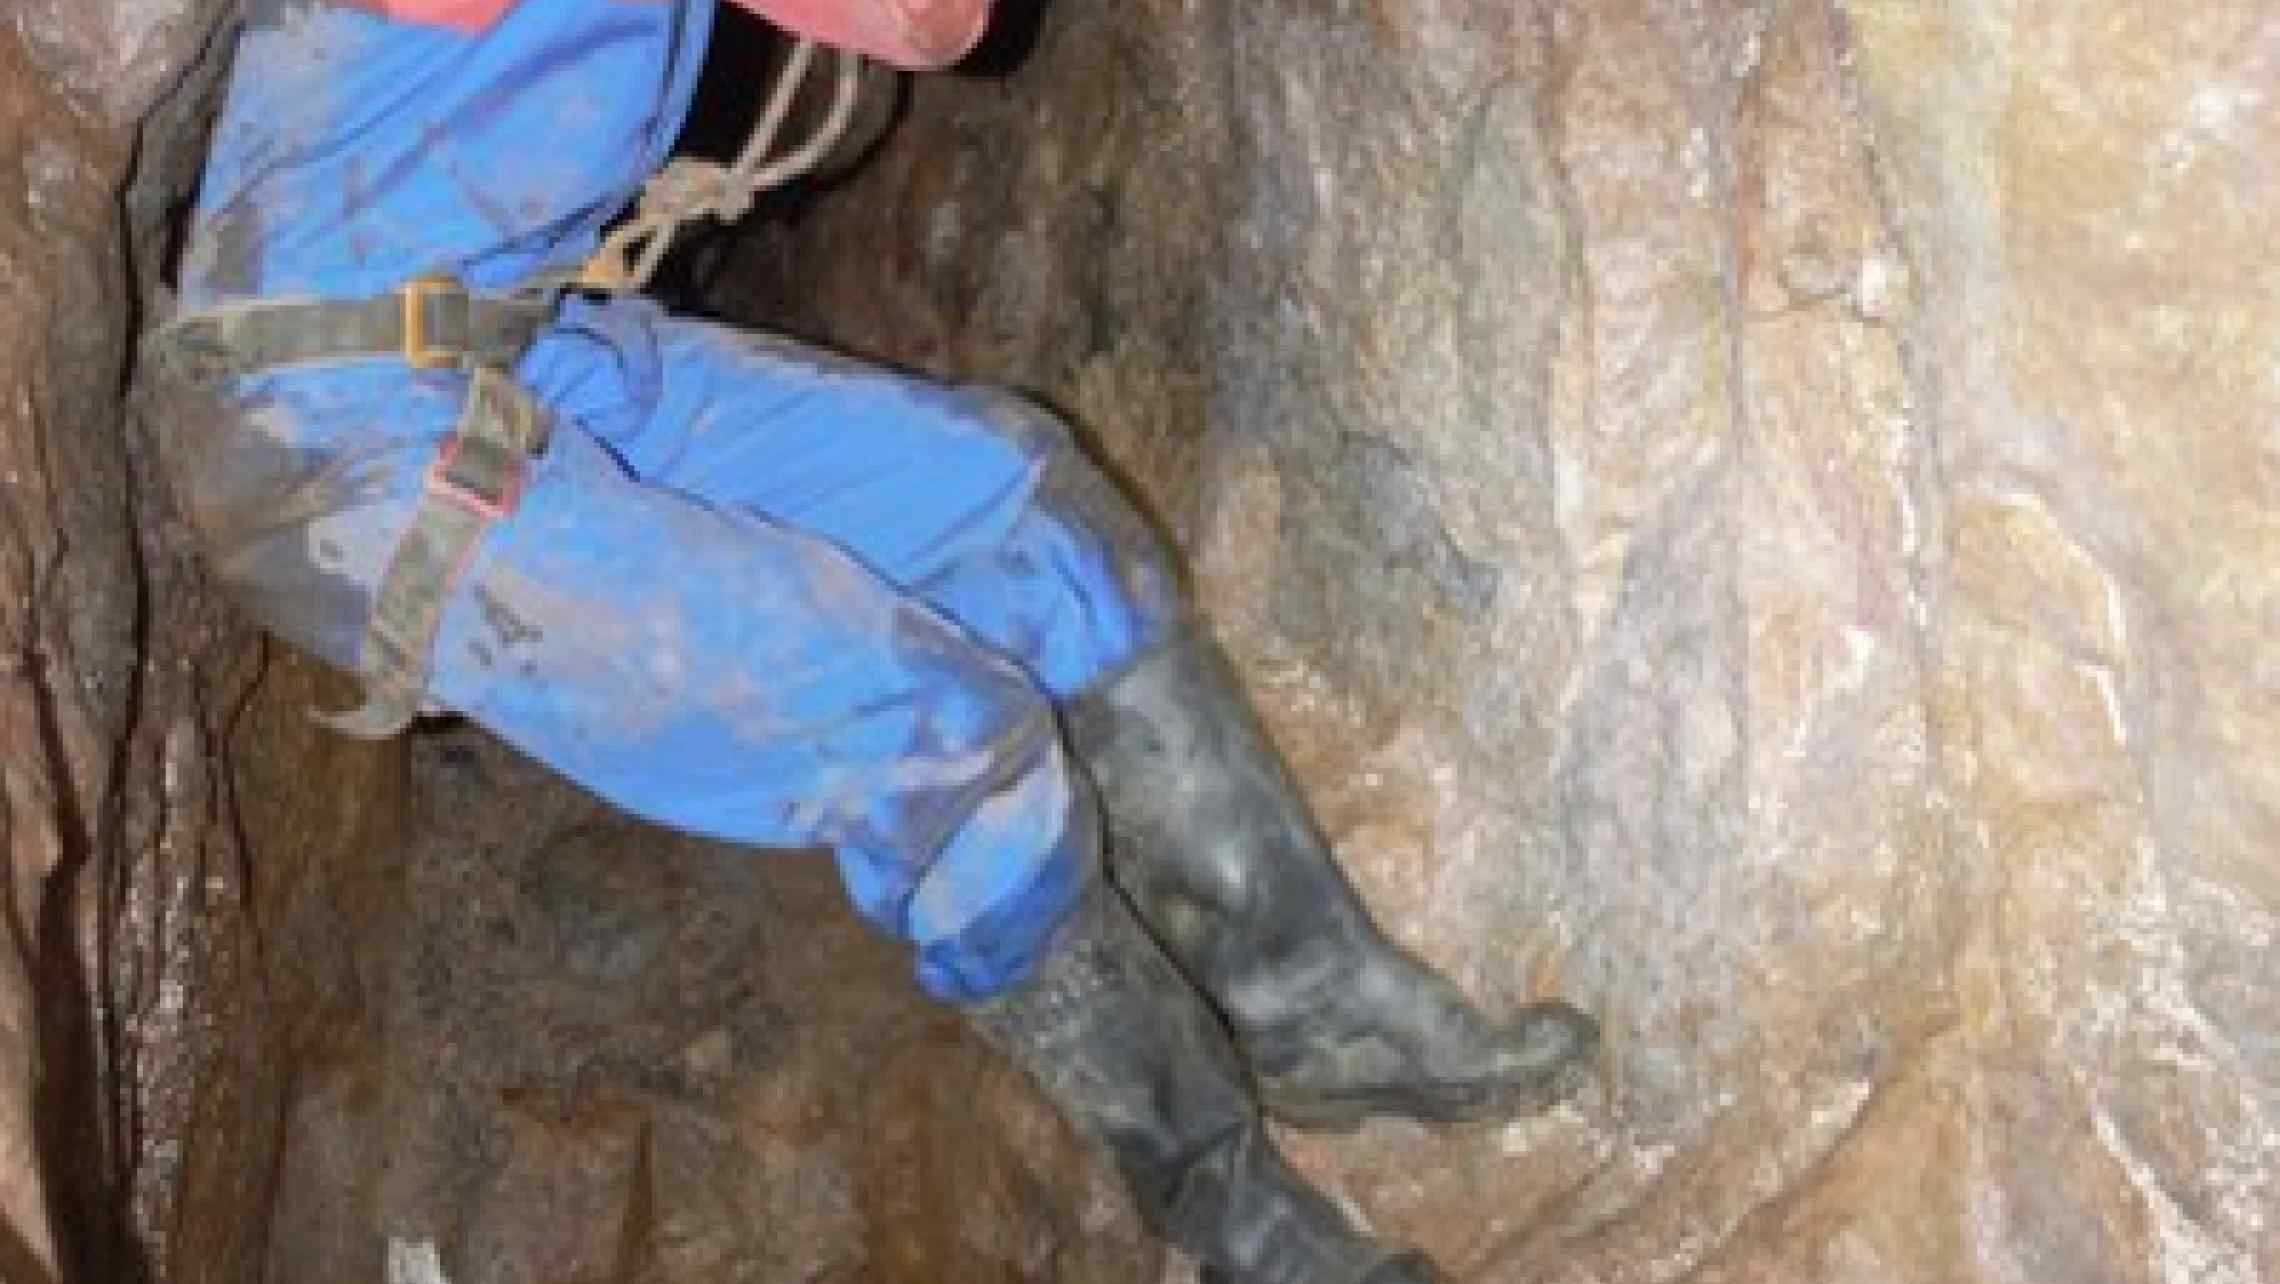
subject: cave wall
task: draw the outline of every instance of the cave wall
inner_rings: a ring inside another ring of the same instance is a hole
[[[1033,32],[1014,5],[1000,55],[1015,74],[926,77],[871,160],[793,223],[759,227],[728,254],[722,308],[939,373],[1025,385],[1070,410],[1166,522],[1355,871],[1397,932],[1494,1004],[1558,988],[1601,1012],[1612,1035],[1604,1081],[1578,1106],[1511,1127],[1295,1139],[1301,1161],[1389,1232],[1420,1238],[1470,1280],[2253,1281],[2280,1277],[2280,982],[2274,975],[2280,678],[2263,644],[2280,620],[2280,272],[2266,252],[2280,177],[2280,22],[2251,0],[2162,12],[2036,0],[1447,0],[1051,1]],[[616,820],[464,730],[377,749],[319,736],[301,715],[340,687],[256,638],[204,589],[147,464],[168,408],[123,395],[213,82],[222,0],[18,0],[0,26],[0,375],[7,895],[0,953],[0,1275],[12,1280],[1048,1281],[1177,1278],[1065,1133],[853,928],[815,865],[768,866]]]
[[[1348,860],[1399,934],[1497,1004],[1556,987],[1603,1015],[1611,1038],[1600,1092],[1546,1121],[1453,1134],[1390,1125],[1297,1149],[1325,1182],[1478,1280],[2249,1281],[2280,1278],[2280,861],[2280,676],[2267,641],[2280,621],[2280,269],[2268,251],[2280,176],[2280,14],[2251,0],[2172,8],[1994,0],[1052,1],[1016,74],[923,77],[882,153],[788,225],[747,238],[716,288],[721,308],[937,374],[1014,382],[1069,410],[1180,538],[1205,609],[1242,659]]]
[[[0,412],[5,482],[8,667],[0,698],[9,743],[6,822],[12,873],[0,1000],[0,1276],[13,1281],[241,1281],[263,1278],[282,1183],[287,1107],[305,1067],[365,1006],[354,946],[387,949],[400,893],[384,871],[409,817],[405,747],[363,745],[317,735],[304,710],[343,699],[340,681],[263,642],[207,585],[154,466],[156,435],[172,429],[175,408],[137,373],[140,333],[169,306],[162,273],[195,178],[232,31],[227,0],[25,0],[0,24],[0,150],[20,177],[0,211],[0,270],[10,286],[0,345],[12,398]]]
[[[140,1020],[190,1013],[138,984],[180,971],[184,958],[137,978],[140,998],[124,1007],[109,1002],[109,984],[155,959],[148,934],[113,951],[107,926],[131,917],[155,929],[156,892],[194,903],[206,894],[194,874],[215,849],[210,821],[182,808],[211,784],[193,743],[210,721],[185,672],[203,656],[188,624],[202,605],[147,559],[141,470],[123,409],[132,322],[143,291],[127,252],[154,244],[158,223],[125,215],[146,116],[181,83],[218,5],[24,0],[0,27],[0,151],[10,175],[0,202],[0,271],[8,302],[0,317],[0,455],[6,557],[0,607],[9,659],[0,683],[0,727],[5,727],[9,893],[0,981],[0,1273],[11,1279],[124,1278],[142,1267],[126,1233],[136,1140],[169,1106],[143,1100],[120,1052],[141,1040]],[[155,656],[149,642],[162,629],[182,644],[171,655]],[[134,862],[161,878],[132,886],[119,874]],[[155,768],[162,755],[175,766],[163,782]]]

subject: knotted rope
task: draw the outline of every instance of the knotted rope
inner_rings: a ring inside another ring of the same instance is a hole
[[[706,159],[680,158],[668,162],[646,184],[633,216],[611,234],[579,273],[579,286],[616,293],[641,290],[649,284],[682,226],[702,218],[733,222],[748,214],[759,194],[810,171],[838,143],[854,114],[862,62],[854,52],[838,51],[835,93],[829,113],[804,144],[778,159],[768,158],[817,51],[814,40],[799,41],[777,80],[772,94],[741,153],[727,167]]]

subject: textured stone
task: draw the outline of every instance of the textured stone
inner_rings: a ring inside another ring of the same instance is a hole
[[[198,0],[17,0],[8,18],[42,68],[41,82],[71,97],[75,106],[119,127],[133,128],[142,125],[194,68],[194,56],[213,31],[223,6]],[[162,138],[165,144],[195,144],[193,138]]]
[[[1157,1257],[1103,1174],[1090,1173],[1057,1124],[1016,1091],[1011,1073],[969,1040],[955,1016],[921,1002],[903,960],[848,912],[829,864],[796,854],[758,855],[675,838],[615,816],[475,732],[427,738],[412,759],[411,793],[384,810],[427,820],[393,845],[386,870],[358,861],[360,893],[336,882],[329,919],[281,906],[270,920],[320,931],[345,913],[359,930],[329,951],[313,939],[280,944],[298,962],[333,958],[341,970],[277,1004],[323,1038],[286,1047],[294,1075],[267,1251],[269,1279],[374,1278],[388,1261],[429,1263],[453,1284],[639,1284],[646,1281],[1145,1281]]]
[[[0,688],[0,738],[4,738],[7,910],[0,936],[0,1174],[0,1272],[39,1280],[57,1269],[56,1204],[51,1141],[39,1127],[63,1107],[43,1083],[43,1068],[57,1063],[91,1069],[83,1027],[60,1029],[40,1000],[41,988],[82,983],[65,904],[48,893],[57,880],[79,876],[104,788],[107,744],[124,722],[117,693],[100,685],[126,655],[110,632],[121,621],[99,590],[81,605],[75,596],[118,575],[125,558],[123,525],[114,512],[120,490],[116,461],[102,459],[77,432],[107,417],[91,373],[118,369],[123,341],[103,323],[99,307],[121,289],[103,253],[81,229],[102,224],[119,141],[81,120],[69,103],[46,93],[18,41],[0,27],[0,163],[9,175],[0,205],[0,283],[12,305],[0,318],[0,384],[11,391],[0,411],[0,512],[5,514],[5,563],[0,565],[0,634],[7,646]]]
[[[9,648],[0,686],[0,734],[6,735],[9,892],[0,1015],[0,1275],[28,1280],[194,1277],[247,1278],[237,1248],[260,1237],[269,1166],[263,1138],[278,1105],[258,1065],[228,1059],[259,1011],[242,982],[250,943],[242,896],[244,850],[220,753],[261,661],[252,639],[202,589],[167,521],[140,436],[122,397],[138,323],[153,306],[167,220],[196,164],[201,91],[211,85],[212,61],[197,58],[225,6],[217,0],[14,5],[0,30],[0,156],[13,176],[0,203],[0,274],[10,306],[0,317],[0,377],[14,394],[0,411],[0,502],[7,533],[0,616]],[[213,1191],[232,1214],[206,1219],[183,1191]]]
[[[0,226],[0,384],[10,391],[0,410],[0,639],[0,741],[4,741],[7,914],[0,930],[0,1215],[0,1274],[35,1281],[99,1261],[112,1226],[110,1174],[103,1163],[105,1031],[91,1008],[107,959],[88,930],[99,910],[93,892],[118,848],[119,754],[139,713],[139,631],[147,606],[139,585],[118,395],[128,354],[129,280],[119,256],[118,198],[131,156],[133,115],[115,116],[66,91],[34,60],[40,34],[66,34],[101,20],[109,5],[71,13],[14,12],[0,28]]]
[[[2048,0],[1436,0],[1060,3],[995,44],[1016,75],[927,78],[871,161],[806,210],[727,249],[722,305],[928,370],[1025,384],[1074,412],[1172,531],[1348,861],[1392,928],[1493,1005],[1557,988],[1607,1019],[1607,1073],[1577,1106],[1513,1126],[1291,1138],[1298,1159],[1367,1217],[1479,1281],[2256,1281],[2280,1277],[2280,865],[2280,666],[2280,281],[2268,234],[2280,183],[2280,23],[2252,0],[2134,12]],[[854,923],[820,864],[722,851],[622,822],[465,730],[378,749],[321,736],[302,715],[340,684],[259,643],[204,590],[147,462],[168,408],[119,400],[214,83],[219,0],[23,0],[0,25],[0,388],[0,700],[9,896],[0,925],[0,1276],[33,1280],[1137,1281],[1185,1277],[1140,1235],[1111,1178]]]
[[[2259,1280],[2280,1275],[2280,979],[2269,964],[2280,900],[2279,668],[2263,656],[2280,612],[2280,293],[2268,215],[2280,193],[2280,20],[2247,0],[2136,14],[2065,3],[1708,2],[1063,4],[1010,79],[921,80],[904,125],[865,174],[738,250],[719,292],[728,309],[941,373],[1015,382],[1073,411],[1184,544],[1203,603],[1244,663],[1351,866],[1395,929],[1493,1004],[1556,984],[1608,1021],[1603,1090],[1575,1109],[1511,1128],[1441,1133],[1389,1125],[1297,1148],[1323,1180],[1478,1280]]]

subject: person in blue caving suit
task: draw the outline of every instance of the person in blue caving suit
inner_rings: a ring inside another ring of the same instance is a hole
[[[1597,1044],[1591,1020],[1553,1001],[1495,1023],[1375,928],[1213,646],[1181,600],[1163,549],[1055,419],[1005,392],[923,382],[777,338],[674,317],[640,296],[559,290],[666,156],[692,97],[715,0],[246,0],[230,90],[214,136],[160,359],[184,394],[164,447],[175,495],[218,579],[274,633],[365,680],[369,702],[342,729],[388,735],[422,712],[459,713],[616,805],[667,826],[751,846],[829,846],[860,914],[911,949],[924,991],[963,1010],[1117,1161],[1147,1221],[1222,1282],[1396,1284],[1439,1278],[1424,1258],[1377,1242],[1284,1165],[1261,1120],[1341,1128],[1375,1113],[1463,1121],[1543,1108],[1570,1087]],[[905,66],[945,64],[965,51],[985,2],[737,0]]]

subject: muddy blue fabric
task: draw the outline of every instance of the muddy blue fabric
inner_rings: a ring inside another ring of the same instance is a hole
[[[432,696],[615,804],[659,823],[751,846],[831,846],[859,912],[913,948],[920,984],[947,1001],[978,1001],[1018,983],[1098,865],[1098,837],[1056,726],[1055,706],[1143,651],[1172,613],[1170,579],[1143,528],[1050,416],[1000,392],[917,381],[785,340],[673,317],[644,300],[569,298],[517,368],[554,423],[517,512],[490,532],[446,611],[434,655]],[[367,296],[432,271],[498,290],[580,262],[667,149],[686,109],[711,17],[710,0],[527,0],[481,36],[409,26],[340,3],[253,0],[185,255],[181,293],[188,309],[272,296]],[[466,377],[378,359],[254,375],[184,409],[165,442],[178,499],[219,576],[270,629],[332,664],[353,668],[373,590],[419,496],[424,471],[464,397]]]

